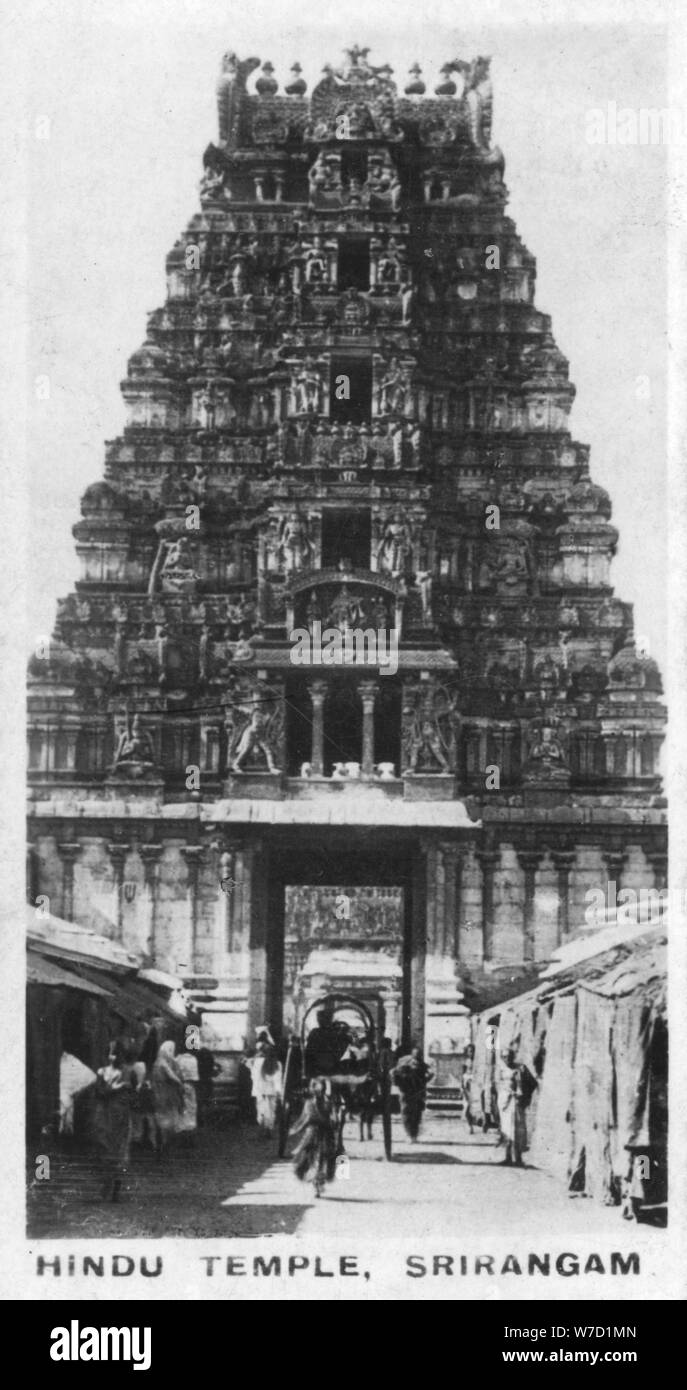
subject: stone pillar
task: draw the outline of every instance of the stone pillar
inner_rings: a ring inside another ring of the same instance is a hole
[[[518,861],[524,873],[523,939],[523,959],[527,964],[535,961],[535,935],[534,904],[536,873],[543,857],[542,851],[533,850],[516,850]]]
[[[621,886],[621,880],[624,866],[628,855],[625,851],[615,849],[602,852],[602,857],[607,867],[608,879],[608,884],[614,881],[616,898]],[[609,902],[608,887],[607,889],[607,903]]]
[[[312,775],[320,777],[324,775],[324,704],[327,686],[325,681],[313,681],[308,688],[313,708],[311,755]]]
[[[410,929],[410,991],[404,997],[403,1042],[404,1048],[414,1041],[424,1045],[425,1017],[425,977],[428,919],[427,909],[428,887],[427,841],[423,839],[415,848],[413,855],[412,878],[412,899]]]
[[[261,202],[263,201],[263,195],[264,175],[260,174],[261,175],[254,175],[254,184],[256,201]]]
[[[145,883],[148,896],[148,924],[146,938],[146,954],[154,965],[156,960],[156,927],[159,874],[158,866],[163,847],[162,844],[147,843],[139,845],[139,854],[143,864]]]
[[[240,895],[241,891],[239,858],[242,846],[238,839],[223,836],[220,840],[214,841],[212,848],[218,852],[218,888],[220,896],[220,922],[221,940],[219,944],[219,956],[230,955],[234,948],[234,935],[235,917],[240,911]]]
[[[476,850],[475,856],[479,863],[482,871],[482,928],[483,962],[490,962],[493,958],[493,878],[495,869],[500,861],[500,851],[493,849]]]
[[[62,888],[61,915],[64,920],[73,921],[73,902],[74,864],[77,856],[81,851],[82,846],[75,842],[58,843],[57,848],[63,866],[62,877]]]
[[[247,1036],[249,1040],[265,1021],[267,1008],[268,941],[267,924],[268,898],[268,875],[265,871],[263,842],[259,840],[253,840],[243,850],[243,866],[244,888],[249,896],[249,945],[250,973],[248,985],[247,1016]]]
[[[278,171],[275,175],[275,201],[280,203],[283,199],[284,181],[285,175]]]
[[[107,843],[107,849],[112,862],[115,882],[116,916],[118,936],[121,941],[123,927],[123,905],[122,901],[124,865],[126,857],[130,850],[130,845],[119,840]]]
[[[374,747],[374,714],[375,702],[378,691],[378,684],[373,681],[365,681],[360,684],[359,691],[363,707],[362,748],[361,771],[364,776],[372,776],[374,769],[375,752]]]
[[[196,974],[197,964],[197,926],[198,904],[198,884],[199,868],[205,852],[205,847],[201,845],[183,845],[181,851],[187,866],[187,882],[189,895],[190,915],[190,973]]]
[[[559,946],[567,940],[569,932],[569,882],[570,872],[576,861],[576,851],[553,851],[551,857],[558,876],[558,908],[556,945]]]
[[[440,847],[444,863],[444,916],[442,936],[442,950],[444,955],[453,959],[458,960],[459,951],[460,869],[462,863],[463,853],[460,846],[453,842],[442,842]]]
[[[425,968],[425,1049],[432,1056],[435,1072],[434,1085],[440,1087],[452,1084],[451,1080],[457,1073],[456,1059],[468,1039],[466,1018],[468,1013],[459,984],[456,953],[457,867],[461,850],[455,841],[429,841],[425,843],[427,870],[427,952]]]

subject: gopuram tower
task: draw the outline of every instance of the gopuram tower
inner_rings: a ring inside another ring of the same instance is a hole
[[[130,413],[123,435],[107,445],[105,479],[87,488],[74,532],[83,575],[59,609],[50,653],[32,660],[30,683],[30,895],[46,894],[55,915],[92,925],[187,983],[231,1078],[235,1060],[264,1021],[278,1033],[297,1025],[305,1004],[333,987],[364,997],[393,1041],[419,1039],[434,1060],[440,1085],[464,1044],[467,1010],[524,987],[560,942],[583,921],[588,888],[664,886],[667,842],[657,766],[664,723],[658,668],[633,645],[632,607],[614,596],[608,574],[617,539],[608,495],[590,479],[588,452],[568,431],[574,390],[547,316],[534,307],[535,263],[506,213],[503,154],[492,144],[489,60],[447,62],[431,96],[416,64],[401,95],[390,71],[355,48],[308,93],[298,64],[281,92],[270,63],[225,56],[218,88],[219,140],[205,151],[199,210],[168,258],[168,301],[153,314],[121,388]],[[361,631],[388,638],[386,664],[348,640]],[[328,630],[342,636],[341,659],[328,665],[317,641]],[[311,638],[312,662],[294,660],[296,632]]]

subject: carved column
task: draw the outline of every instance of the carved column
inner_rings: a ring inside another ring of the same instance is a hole
[[[458,960],[460,926],[459,919],[460,897],[460,875],[463,853],[459,845],[452,842],[442,842],[440,847],[444,863],[444,910],[443,929],[441,937],[441,947],[444,955],[453,959]]]
[[[130,850],[130,845],[119,840],[108,843],[107,848],[113,867],[115,886],[116,912],[116,920],[119,939],[121,939],[123,928],[123,880],[125,859]]]
[[[148,920],[146,942],[146,953],[154,965],[156,958],[156,931],[159,876],[158,866],[163,847],[162,844],[147,843],[139,845],[139,854],[143,864],[145,883],[148,896]]]
[[[536,874],[543,857],[542,851],[534,850],[517,850],[518,861],[524,873],[523,941],[523,960],[528,963],[535,961],[535,936],[534,903]]]
[[[608,881],[608,885],[612,882],[615,884],[615,894],[617,900],[617,894],[621,886],[621,880],[624,866],[627,859],[627,852],[620,850],[611,850],[603,852],[602,857],[607,867]],[[607,903],[609,900],[607,888]]]
[[[569,933],[569,882],[570,872],[576,861],[576,851],[553,851],[551,857],[558,876],[557,890],[558,898],[557,931],[556,946],[560,945],[567,940]]]
[[[363,708],[362,747],[361,772],[365,776],[373,776],[375,753],[374,748],[374,714],[375,702],[378,691],[377,682],[367,681],[360,684],[359,691]]]
[[[238,840],[224,836],[219,840],[214,842],[213,847],[218,853],[218,889],[220,894],[221,912],[221,936],[220,951],[222,955],[231,953],[234,947],[234,930],[236,917],[240,912],[240,899],[241,885],[239,881],[240,873],[238,862],[242,843]]]
[[[314,681],[308,687],[313,709],[311,756],[312,774],[319,777],[323,776],[324,770],[324,704],[327,687],[325,681]]]
[[[476,850],[475,856],[480,865],[482,873],[482,929],[483,961],[488,962],[493,959],[493,885],[494,871],[500,861],[500,851],[493,849]]]
[[[74,865],[76,858],[81,851],[82,846],[75,842],[58,843],[57,848],[63,867],[62,876],[62,892],[61,915],[64,920],[69,921],[73,920],[73,903]]]
[[[205,851],[204,845],[188,845],[182,847],[181,851],[187,866],[187,881],[190,903],[190,972],[195,974],[197,970],[197,927],[198,905],[198,882],[199,870]]]

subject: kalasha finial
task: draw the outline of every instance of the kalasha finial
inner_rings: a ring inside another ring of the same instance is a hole
[[[445,63],[440,70],[444,77],[444,81],[438,84],[434,90],[436,95],[443,96],[451,96],[455,95],[457,88],[456,84],[450,77],[450,73],[455,70],[453,63]]]
[[[270,96],[275,94],[278,89],[278,82],[273,78],[274,68],[271,62],[267,61],[262,66],[261,73],[264,74],[259,77],[256,82],[256,90],[260,96]]]
[[[307,84],[305,80],[300,76],[302,69],[300,63],[296,62],[291,66],[291,71],[294,75],[294,80],[284,86],[286,94],[294,96],[302,96],[306,92]]]
[[[406,95],[422,95],[426,90],[426,86],[421,76],[422,70],[419,64],[415,62],[408,71],[413,80],[405,86],[404,91]]]

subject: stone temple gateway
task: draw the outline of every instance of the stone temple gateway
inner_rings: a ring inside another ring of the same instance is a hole
[[[168,292],[121,384],[129,415],[123,435],[107,445],[105,479],[86,489],[74,533],[83,576],[60,604],[50,652],[31,661],[29,731],[29,896],[47,895],[56,915],[94,926],[185,981],[202,1005],[212,1042],[231,1064],[264,1020],[280,1033],[323,990],[341,986],[367,999],[394,1040],[418,1038],[435,1057],[440,1085],[464,1043],[467,1011],[523,988],[535,969],[583,918],[588,888],[665,886],[666,834],[658,762],[665,719],[656,664],[634,646],[632,608],[614,595],[608,574],[616,543],[609,496],[590,479],[588,452],[568,431],[574,390],[547,316],[534,307],[535,263],[506,213],[503,154],[492,144],[489,60],[447,62],[431,96],[416,64],[404,86],[356,47],[308,93],[297,62],[281,92],[271,64],[225,55],[218,87],[219,137],[204,153],[199,211],[167,258]],[[293,633],[390,633],[398,643],[398,669],[362,659],[307,665],[293,662]]]

